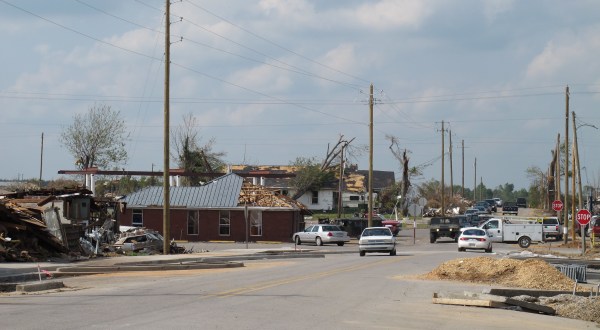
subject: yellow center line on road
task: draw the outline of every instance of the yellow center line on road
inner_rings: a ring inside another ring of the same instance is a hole
[[[261,283],[259,283],[249,286],[225,291],[210,295],[216,297],[230,297],[238,295],[241,295],[282,285],[313,279],[325,277],[344,272],[358,270],[370,267],[392,263],[399,260],[399,258],[389,258],[373,262],[335,269],[312,274],[294,277],[278,280],[272,280]]]

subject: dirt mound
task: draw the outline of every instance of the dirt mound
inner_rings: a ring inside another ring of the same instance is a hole
[[[422,276],[423,279],[438,280],[448,280],[465,281],[525,288],[548,290],[573,290],[573,280],[563,274],[554,267],[542,260],[538,259],[517,260],[513,259],[495,259],[487,257],[476,257],[474,258],[465,258],[457,259],[445,262],[429,273]]]
[[[574,287],[574,281],[543,260],[537,259],[516,260],[512,259],[495,259],[487,257],[477,257],[457,259],[445,262],[430,272],[421,276],[420,279],[435,280],[453,280],[495,285],[543,290],[571,291]],[[569,295],[558,295],[560,296],[535,298],[527,296],[519,298],[513,298],[541,304],[552,307],[556,310],[557,315],[564,317],[600,323],[600,300],[596,297],[591,298]],[[583,287],[578,287],[578,291],[590,291]]]

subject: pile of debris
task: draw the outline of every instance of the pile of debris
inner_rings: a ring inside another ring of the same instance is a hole
[[[574,281],[560,272],[553,266],[541,259],[533,259],[519,260],[506,258],[502,259],[497,259],[485,257],[455,259],[444,263],[430,272],[419,277],[428,280],[443,280],[462,281],[500,286],[553,291],[572,292],[575,287]],[[459,305],[484,306],[482,300],[488,301],[487,307],[500,307],[508,305],[521,305],[517,301],[523,301],[523,305],[532,307],[528,309],[564,317],[600,323],[600,299],[597,295],[592,295],[593,290],[582,286],[577,286],[576,291],[581,292],[589,292],[588,297],[570,294],[560,294],[547,297],[542,296],[538,297],[530,295],[518,296],[503,299],[486,295],[475,297],[471,294],[461,293],[450,294],[434,293],[434,303],[446,303],[450,300],[459,301]]]
[[[41,210],[22,207],[16,204],[6,201],[0,200],[0,262],[6,261],[11,262],[18,261],[22,262],[46,260],[55,257],[63,257],[68,251],[59,239],[54,236],[42,220]]]
[[[573,281],[559,271],[554,267],[541,259],[532,259],[520,260],[504,258],[505,259],[496,259],[488,257],[477,257],[473,258],[463,258],[447,261],[436,268],[429,273],[422,276],[424,279],[447,280],[454,280],[507,286],[514,287],[549,290],[569,291],[573,289]]]

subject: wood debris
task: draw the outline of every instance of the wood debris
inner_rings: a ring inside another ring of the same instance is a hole
[[[301,203],[287,196],[278,194],[274,191],[263,186],[255,185],[244,181],[238,201],[238,205],[243,206],[243,205],[265,207],[273,207],[296,208],[303,211],[309,212],[307,208]]]

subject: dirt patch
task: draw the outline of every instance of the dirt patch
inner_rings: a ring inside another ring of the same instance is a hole
[[[572,291],[574,287],[574,281],[560,272],[555,267],[540,259],[517,260],[513,259],[495,259],[487,257],[476,257],[457,259],[445,262],[430,272],[419,277],[420,279],[433,280],[448,280],[513,287],[546,290]],[[541,304],[554,308],[559,316],[600,323],[600,299],[596,297],[584,297],[569,295],[558,295],[560,296],[535,298],[527,296],[517,298],[524,300]],[[578,291],[590,291],[589,287],[578,286]]]

